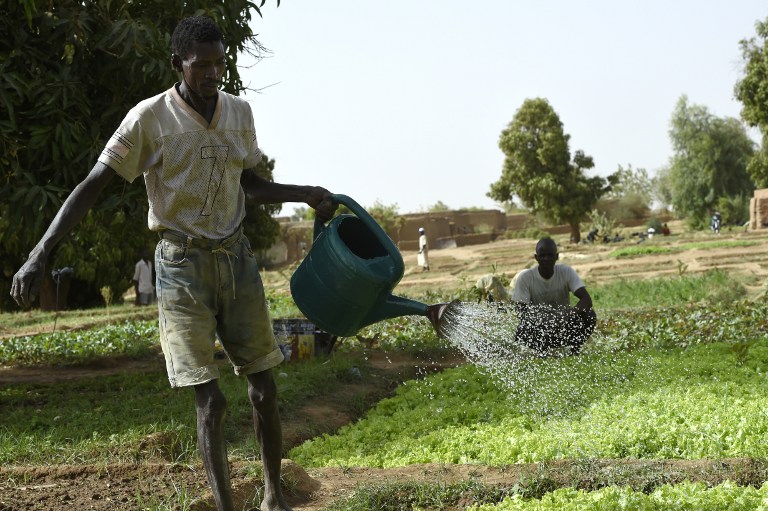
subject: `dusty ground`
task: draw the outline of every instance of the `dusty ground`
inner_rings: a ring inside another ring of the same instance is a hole
[[[200,511],[213,509],[201,466],[178,465],[159,459],[152,463],[113,465],[0,467],[0,511],[138,510],[160,502],[173,502],[173,496],[180,488],[201,497],[193,509]],[[527,477],[547,471],[547,477],[559,484],[574,484],[589,487],[590,482],[580,462],[561,462],[543,466],[523,465],[502,468],[455,465],[422,465],[383,470],[350,468],[304,469],[286,460],[284,472],[289,499],[295,510],[320,510],[332,500],[350,493],[357,485],[385,481],[433,481],[447,483],[470,479],[511,488],[523,475]],[[759,243],[746,247],[690,250],[685,252],[617,260],[607,255],[616,245],[560,245],[561,261],[572,266],[591,283],[693,272],[719,267],[742,275],[752,291],[761,289],[768,274],[768,233],[739,233],[722,234],[720,239],[752,240]],[[423,272],[415,266],[415,253],[403,253],[407,270],[397,289],[415,296],[427,289],[469,287],[481,275],[492,271],[510,276],[533,263],[534,240],[504,240],[489,244],[431,252],[431,271]],[[616,460],[609,461],[591,460],[593,473],[602,473],[617,481],[633,473],[651,474],[652,479],[672,482],[687,479],[717,483],[728,477],[742,478],[746,484],[761,476],[750,460],[707,461],[662,460],[658,461]],[[372,383],[349,386],[335,396],[319,397],[284,423],[285,448],[299,443],[312,434],[331,432],[356,418],[350,416],[345,401],[359,398],[374,402],[389,390]],[[141,364],[107,363],[94,368],[44,371],[48,381],[86,378],[128,370],[162,371],[162,362],[158,359],[155,366]],[[395,382],[416,376],[420,362],[391,356],[373,359],[379,377]],[[238,509],[251,509],[256,489],[261,484],[242,462],[232,464],[233,482],[238,498]],[[39,380],[41,372],[29,369],[0,368],[0,385]],[[712,235],[699,234],[661,239],[657,243],[673,246],[685,243],[712,240]],[[267,284],[280,285],[285,283],[285,276],[273,271],[264,277]],[[147,442],[162,442],[162,438],[148,438]]]
[[[554,236],[559,245],[560,262],[574,267],[587,283],[602,283],[624,279],[629,280],[650,278],[665,275],[677,275],[681,272],[691,274],[719,268],[744,277],[748,286],[762,287],[768,275],[768,230],[746,232],[741,229],[715,236],[707,232],[675,234],[683,229],[680,222],[670,222],[673,233],[670,237],[657,236],[641,245],[636,242],[636,238],[627,237],[626,241],[619,243],[569,244],[566,236]],[[416,266],[416,252],[403,252],[407,271],[396,289],[414,295],[436,288],[452,289],[472,286],[480,276],[489,273],[505,274],[511,279],[518,271],[533,266],[536,240],[526,239],[508,239],[486,244],[430,251],[430,271],[423,271]],[[629,247],[656,246],[674,248],[691,243],[705,243],[713,241],[739,241],[756,242],[749,246],[692,249],[673,253],[624,258],[610,257],[610,252],[618,248]]]

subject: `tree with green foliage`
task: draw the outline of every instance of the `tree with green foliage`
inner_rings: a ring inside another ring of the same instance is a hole
[[[252,248],[255,250],[265,249],[270,247],[281,233],[280,224],[272,217],[281,210],[283,204],[256,204],[246,200],[245,212],[246,210],[246,215],[243,221],[243,231],[248,238]],[[262,160],[256,168],[256,173],[262,178],[269,181],[273,181],[274,177],[275,159],[269,159],[267,155],[262,154]]]
[[[554,224],[568,224],[571,229],[571,240],[577,243],[580,239],[580,225],[599,198],[608,191],[615,178],[587,177],[585,171],[594,167],[593,159],[580,150],[576,151],[572,160],[569,145],[570,135],[564,133],[563,126],[557,114],[545,98],[525,99],[525,101],[500,137],[499,146],[505,156],[501,178],[492,185],[488,196],[501,203],[511,202],[515,196],[519,197],[523,206]]]
[[[721,213],[723,225],[743,225],[749,222],[750,218],[750,213],[749,209],[751,196],[743,194],[727,196],[718,198],[717,209]]]
[[[747,165],[754,152],[754,145],[741,122],[734,118],[719,118],[710,113],[706,107],[689,103],[687,96],[683,95],[678,101],[672,116],[669,134],[674,152],[669,167],[661,173],[661,184],[668,188],[673,208],[678,216],[686,218],[687,223],[696,229],[706,227],[713,212],[717,209],[719,198],[751,194],[754,189],[754,185],[747,171]]]
[[[616,221],[642,218],[648,215],[654,197],[655,179],[649,177],[648,172],[643,168],[634,169],[631,165],[624,167],[619,165],[614,177],[615,181],[611,188],[597,203],[595,209]]]
[[[405,218],[399,215],[399,206],[395,203],[387,205],[377,199],[371,207],[367,211],[382,228],[386,233],[395,233],[395,239],[398,240],[400,239],[401,230],[405,223]]]
[[[427,211],[431,213],[444,212],[450,211],[451,208],[440,200],[439,199],[436,203],[431,206],[427,207]]]
[[[129,109],[142,100],[169,88],[178,79],[170,64],[170,36],[179,19],[194,14],[211,16],[225,33],[227,64],[222,89],[235,95],[246,89],[237,70],[238,57],[244,53],[256,55],[262,50],[250,26],[253,13],[260,14],[260,4],[244,0],[182,0],[116,2],[109,0],[62,0],[43,2],[32,0],[6,0],[0,6],[0,94],[0,246],[0,306],[5,308],[13,304],[8,295],[12,274],[19,268],[69,193],[91,169],[103,147]],[[102,194],[96,206],[48,260],[48,269],[73,266],[75,278],[70,296],[81,299],[73,305],[99,304],[101,287],[110,287],[113,296],[119,296],[131,286],[132,267],[142,249],[157,239],[147,229],[147,199],[143,184],[115,180]],[[259,214],[257,223],[272,221],[268,214]],[[257,242],[268,243],[267,236]]]
[[[619,165],[615,175],[615,182],[610,190],[605,194],[605,198],[612,199],[616,199],[631,196],[637,196],[649,206],[653,199],[654,180],[648,174],[646,168],[640,168],[634,169],[631,164],[626,167]]]
[[[746,169],[758,187],[768,187],[768,18],[764,21],[758,21],[755,25],[757,37],[741,40],[740,44],[744,65],[744,77],[735,85],[735,96],[743,105],[741,112],[741,117],[749,126],[759,128],[762,135],[762,143],[760,149],[753,154]]]

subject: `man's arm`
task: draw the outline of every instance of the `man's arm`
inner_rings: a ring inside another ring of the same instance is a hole
[[[85,216],[96,201],[97,197],[116,174],[115,170],[98,161],[86,178],[72,191],[63,204],[43,236],[31,252],[27,260],[14,276],[11,289],[11,295],[18,304],[26,308],[30,306],[38,294],[41,278],[45,269],[46,260],[56,246]]]
[[[304,202],[315,210],[318,218],[322,221],[327,221],[332,217],[338,206],[330,200],[331,193],[324,188],[317,186],[306,186],[282,184],[268,181],[260,177],[254,169],[245,169],[241,177],[241,185],[246,195],[247,200],[263,204],[291,202]]]
[[[591,297],[587,291],[585,287],[581,287],[574,291],[574,295],[579,298],[579,302],[573,307],[582,310],[592,310],[592,301]]]
[[[514,280],[514,287],[510,301],[513,303],[519,318],[521,318],[529,311],[531,302],[531,295],[530,290],[527,285],[527,280],[528,274],[522,272],[517,274]]]

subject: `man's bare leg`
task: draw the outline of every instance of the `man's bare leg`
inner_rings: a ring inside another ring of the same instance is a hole
[[[260,507],[261,511],[291,511],[290,507],[284,502],[280,484],[280,477],[282,453],[282,433],[277,401],[277,392],[271,369],[263,372],[248,375],[249,389],[248,388],[249,397],[253,405],[253,418],[256,437],[260,445],[261,456],[264,468],[265,495]]]
[[[226,448],[223,432],[223,424],[226,413],[227,402],[218,385],[216,380],[195,386],[197,418],[197,436],[198,446],[218,511],[234,511],[234,507]]]

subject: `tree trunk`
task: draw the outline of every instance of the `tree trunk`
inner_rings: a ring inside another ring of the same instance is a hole
[[[576,224],[571,223],[570,226],[571,231],[570,235],[570,239],[571,243],[579,243],[580,241],[580,223],[574,223]]]

